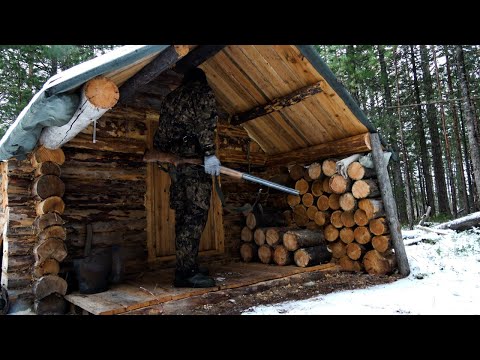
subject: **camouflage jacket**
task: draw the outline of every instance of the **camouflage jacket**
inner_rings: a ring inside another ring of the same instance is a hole
[[[161,106],[159,121],[159,126],[154,137],[154,146],[161,151],[176,154],[185,157],[190,157],[210,155],[215,155],[215,132],[218,118],[215,97],[213,92],[209,85],[196,81],[179,87],[166,96]]]

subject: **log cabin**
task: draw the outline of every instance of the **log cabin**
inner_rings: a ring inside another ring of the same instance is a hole
[[[125,46],[59,73],[46,82],[9,128],[0,143],[2,201],[1,212],[1,241],[3,250],[1,284],[9,293],[11,300],[30,299],[36,314],[64,313],[73,308],[88,314],[161,314],[161,304],[220,290],[236,289],[301,274],[306,279],[320,279],[321,272],[339,270],[339,261],[308,266],[317,257],[311,248],[297,255],[303,265],[295,266],[287,250],[277,251],[288,265],[278,266],[240,261],[241,239],[249,239],[252,244],[244,248],[252,259],[256,257],[257,231],[244,234],[245,214],[224,211],[218,192],[213,190],[208,221],[201,240],[199,260],[213,269],[218,286],[207,289],[175,289],[172,284],[175,255],[175,215],[169,206],[170,177],[155,164],[142,161],[145,151],[152,148],[152,139],[158,124],[159,108],[163,98],[180,84],[184,73],[193,67],[201,67],[205,72],[218,102],[217,153],[222,165],[280,183],[283,175],[300,170],[313,163],[309,173],[314,177],[321,172],[320,162],[325,159],[340,159],[353,154],[372,153],[382,200],[382,225],[389,228],[382,250],[392,243],[399,273],[406,276],[409,272],[394,200],[382,152],[385,145],[374,127],[312,46],[284,45],[148,45],[144,46]],[[74,263],[93,250],[115,247],[121,249],[124,279],[101,293],[79,295],[73,274]],[[225,204],[236,207],[261,201],[269,208],[289,209],[286,194],[276,190],[266,191],[257,184],[222,176],[220,182]],[[303,197],[311,207],[329,184],[316,183],[314,194]],[[345,256],[347,246],[339,245],[334,247],[344,257],[340,264],[359,265]],[[392,254],[387,258],[376,252],[367,257],[374,260],[380,257],[384,267],[392,262]],[[353,228],[343,232],[342,238],[353,240]],[[307,216],[325,219],[324,214],[315,211]],[[364,251],[363,244],[355,253],[359,257]],[[358,216],[368,214],[359,208]],[[379,213],[378,206],[368,213]],[[352,211],[349,218],[354,225]]]

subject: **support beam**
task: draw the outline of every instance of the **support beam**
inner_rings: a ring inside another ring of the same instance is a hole
[[[223,49],[226,45],[204,45],[202,46],[198,46],[182,59],[176,63],[174,70],[178,73],[185,73],[191,69],[197,67]]]
[[[373,133],[369,135],[371,136],[372,154],[373,160],[377,174],[380,189],[385,211],[387,216],[388,223],[390,230],[390,234],[396,257],[400,274],[407,277],[410,273],[410,269],[401,233],[401,227],[398,219],[397,208],[387,170],[387,167],[384,160],[382,148],[378,133]]]
[[[365,133],[363,134],[357,135],[323,144],[312,146],[308,148],[299,149],[289,152],[271,156],[267,159],[266,166],[283,165],[287,165],[291,163],[306,164],[322,159],[334,156],[337,157],[370,151],[371,150],[370,137],[370,133]]]
[[[163,72],[171,67],[181,58],[185,55],[184,47],[178,49],[171,45],[169,48],[159,54],[157,58],[156,58],[124,83],[120,88],[120,103],[124,104],[141,88],[159,76]]]
[[[296,104],[306,99],[323,91],[322,87],[323,81],[316,82],[317,83],[303,87],[283,97],[277,98],[266,104],[258,106],[245,112],[233,115],[230,120],[230,124],[234,125],[238,125],[273,112],[282,110],[282,109]]]

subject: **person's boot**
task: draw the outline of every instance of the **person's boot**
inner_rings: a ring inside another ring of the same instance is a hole
[[[193,271],[188,274],[186,274],[176,271],[175,274],[174,286],[177,287],[205,288],[216,286],[215,281],[212,277],[204,275],[199,272],[195,272]]]
[[[203,275],[208,276],[209,274],[209,269],[207,267],[197,264],[196,263],[194,270],[195,273],[199,273]]]

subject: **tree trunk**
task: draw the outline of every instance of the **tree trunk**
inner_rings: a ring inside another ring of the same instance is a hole
[[[327,262],[330,260],[331,256],[326,247],[327,246],[313,246],[315,247],[302,248],[295,251],[294,256],[294,260],[296,265],[300,267],[305,267],[312,266]]]
[[[410,51],[414,84],[415,96],[415,100],[417,104],[415,122],[415,130],[418,136],[420,145],[420,156],[421,160],[423,177],[425,181],[427,198],[427,205],[431,206],[433,215],[435,212],[435,204],[433,182],[431,172],[430,158],[428,152],[425,131],[423,126],[421,101],[420,97],[420,93],[417,76],[417,71],[414,51],[414,47],[410,44]]]
[[[456,149],[456,171],[458,179],[459,187],[459,193],[461,201],[460,208],[467,209],[466,213],[469,213],[470,206],[469,203],[467,189],[463,164],[462,147],[459,129],[457,110],[456,102],[452,101],[450,103],[452,115],[453,125],[453,131],[455,139]],[[455,96],[453,90],[449,55],[447,46],[444,46],[444,50],[446,58],[447,79],[448,89],[448,98],[450,99]]]
[[[465,68],[463,50],[461,46],[457,45],[455,46],[456,52],[457,68],[459,81],[463,100],[462,104],[464,110],[467,128],[467,133],[470,149],[474,178],[476,187],[475,199],[477,203],[480,196],[479,192],[480,186],[480,148],[478,136],[475,127],[475,115],[472,108],[469,93],[467,88],[468,84],[467,76]]]
[[[398,74],[397,59],[396,49],[395,47],[394,59],[395,75],[397,102],[397,108],[399,124],[399,130],[402,150],[402,154],[405,168],[406,194],[407,217],[410,229],[413,229],[413,218],[414,218],[412,201],[410,189],[411,189],[411,186],[408,168],[408,154],[406,146],[403,128],[404,126],[400,111],[400,94],[398,78]]]
[[[450,146],[450,141],[448,137],[446,125],[446,120],[443,102],[440,102],[440,111],[442,123],[442,128],[445,144],[445,150],[447,161],[447,170],[452,203],[453,215],[455,219],[457,216],[457,202],[456,187],[454,182],[455,178],[453,173],[452,166],[453,166],[452,162]],[[436,49],[434,45],[432,45],[433,57],[434,61],[436,78],[437,84],[438,97],[443,100],[442,92],[442,88],[439,75],[436,53]]]
[[[425,45],[420,45],[421,62],[423,75],[423,81],[427,113],[427,117],[429,128],[431,142],[432,146],[433,164],[435,179],[436,192],[438,201],[439,213],[444,215],[451,216],[447,194],[447,190],[445,180],[445,172],[443,162],[443,155],[439,133],[437,117],[435,105],[431,103],[433,99],[433,91],[432,80],[430,72],[430,64],[428,55],[428,51]]]
[[[387,117],[391,126],[388,127],[390,138],[395,139],[398,133],[397,127],[392,115],[392,97],[388,81],[388,73],[384,55],[385,53],[382,45],[377,46],[379,63],[380,63],[380,68],[381,82],[384,88],[385,100],[387,108]],[[405,222],[407,219],[406,203],[403,188],[403,181],[399,161],[392,161],[391,166],[394,178],[394,182],[397,186],[395,188],[395,197],[397,201],[399,212],[401,222]],[[392,147],[393,151],[399,154],[398,148],[392,140]]]
[[[325,244],[325,238],[321,231],[316,231],[305,229],[299,230],[290,230],[285,233],[283,237],[283,245],[290,251],[294,251],[298,249],[298,248],[314,246]]]
[[[475,226],[478,227],[480,224],[480,212],[476,212],[466,216],[452,221],[446,222],[436,226],[437,229],[445,229],[460,230],[465,230],[470,229]]]

